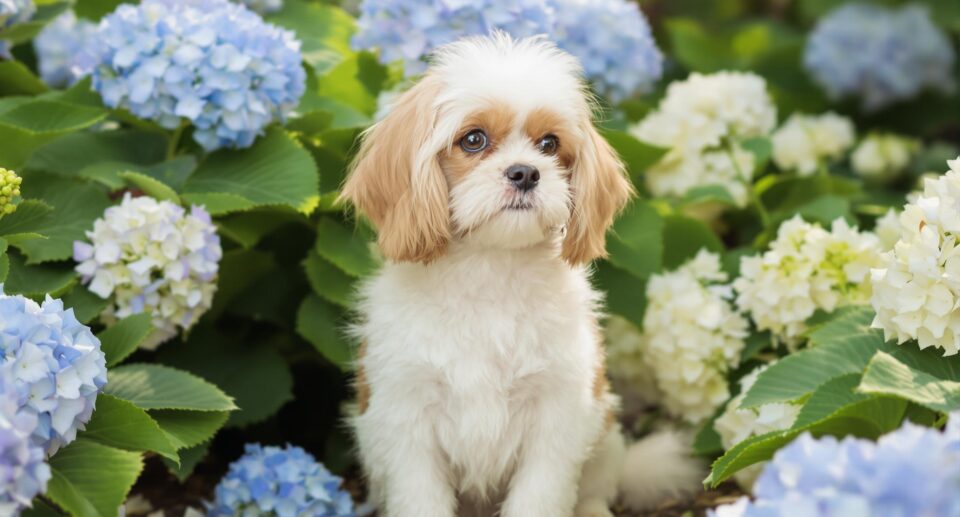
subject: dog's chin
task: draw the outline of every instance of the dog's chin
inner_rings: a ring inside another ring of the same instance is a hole
[[[553,230],[549,225],[545,224],[540,210],[530,202],[517,202],[504,206],[502,210],[482,224],[475,228],[464,237],[464,241],[474,246],[493,249],[517,249],[536,245],[548,239]]]

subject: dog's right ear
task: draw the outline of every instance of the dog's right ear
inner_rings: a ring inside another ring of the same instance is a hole
[[[429,141],[435,127],[438,114],[434,104],[442,86],[438,79],[429,75],[398,98],[387,117],[363,133],[361,146],[342,189],[340,199],[349,201],[377,227],[379,248],[387,258],[397,261],[429,262],[443,254],[450,237],[448,186],[440,168],[438,152],[429,148]]]

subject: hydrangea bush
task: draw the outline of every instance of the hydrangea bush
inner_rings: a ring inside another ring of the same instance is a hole
[[[424,70],[431,50],[458,37],[503,30],[517,37],[541,35],[578,58],[595,94],[600,133],[620,155],[639,196],[621,213],[607,239],[609,256],[588,266],[604,300],[602,324],[613,387],[622,400],[621,426],[632,440],[664,426],[695,436],[691,451],[711,464],[709,488],[733,479],[758,497],[737,507],[749,514],[830,507],[846,515],[873,508],[890,472],[907,471],[930,508],[943,513],[943,484],[915,466],[949,455],[938,437],[948,414],[960,409],[955,242],[960,220],[957,61],[960,21],[950,2],[903,2],[894,7],[850,2],[672,2],[664,0],[486,0],[476,3],[448,0],[141,0],[124,3],[0,0],[0,283],[0,364],[0,428],[0,494],[0,514],[15,513],[29,502],[42,514],[115,515],[129,495],[142,503],[153,493],[186,494],[185,486],[216,486],[206,510],[217,515],[360,515],[343,486],[364,490],[342,422],[352,412],[355,346],[348,334],[356,288],[382,261],[371,229],[335,200],[360,136]],[[891,491],[891,508],[923,511],[901,492]],[[251,446],[240,461],[240,443],[296,443],[285,448]]]

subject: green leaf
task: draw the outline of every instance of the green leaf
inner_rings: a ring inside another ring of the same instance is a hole
[[[770,139],[765,137],[756,137],[745,140],[740,146],[754,155],[755,165],[755,171],[764,169],[772,154],[772,143]]]
[[[869,328],[873,316],[871,307],[863,307],[856,310],[844,311],[840,316],[819,327],[810,334],[811,347],[785,357],[762,372],[742,401],[741,408],[757,407],[763,404],[795,400],[811,392],[829,380],[846,374],[861,373],[872,356],[883,347],[884,341],[881,333]]]
[[[307,220],[300,213],[288,210],[274,208],[253,210],[228,215],[218,219],[219,233],[231,239],[246,248],[252,248],[263,238],[282,226],[293,223],[309,224]]]
[[[276,263],[272,255],[266,252],[255,250],[234,249],[224,253],[219,266],[218,287],[209,316],[212,320],[220,316],[235,298],[255,282],[277,267]]]
[[[297,313],[297,332],[315,347],[326,358],[343,370],[351,370],[352,355],[350,346],[342,335],[339,323],[342,317],[335,308],[314,294],[310,294],[304,299]]]
[[[77,176],[79,172],[86,168],[102,162],[115,162],[145,166],[163,161],[166,143],[166,135],[135,130],[119,130],[114,131],[90,133],[86,132],[68,134],[49,143],[37,150],[28,162],[28,168],[65,176]]]
[[[720,413],[701,425],[694,439],[693,450],[695,454],[702,456],[711,456],[723,453],[723,447],[720,435],[715,429],[714,423]]]
[[[371,253],[368,241],[330,218],[324,217],[319,220],[317,228],[317,236],[315,251],[322,257],[335,265],[348,274],[355,277],[362,277],[371,273],[376,267],[376,262]]]
[[[386,74],[374,55],[368,52],[362,52],[345,56],[343,60],[333,68],[317,79],[317,91],[324,97],[332,99],[339,103],[345,104],[365,115],[372,115],[377,109],[377,95]]]
[[[65,306],[73,309],[76,318],[82,323],[87,324],[96,317],[100,315],[110,302],[110,300],[101,298],[91,292],[87,288],[78,285],[62,298]]]
[[[288,0],[281,11],[268,16],[266,20],[293,31],[297,34],[298,40],[302,42],[302,53],[305,61],[319,73],[323,73],[339,63],[346,57],[354,53],[349,42],[355,30],[355,20],[346,12],[338,7],[300,0]]]
[[[663,268],[668,269],[674,269],[694,257],[702,249],[721,254],[724,248],[723,244],[713,231],[700,220],[677,214],[673,214],[663,218]]]
[[[326,300],[346,308],[351,307],[354,294],[354,279],[328,261],[322,258],[315,249],[311,249],[302,263],[309,282],[314,291]]]
[[[69,290],[76,283],[76,275],[69,265],[63,264],[49,264],[27,265],[21,255],[14,253],[8,253],[9,263],[9,271],[4,284],[4,293],[9,294],[21,294],[31,298],[41,299],[48,294],[53,297],[58,297]]]
[[[118,364],[135,351],[154,329],[151,316],[148,312],[129,316],[112,325],[98,335],[101,345],[101,349],[106,356],[107,366],[112,367]]]
[[[179,451],[180,461],[179,465],[172,461],[166,458],[162,459],[170,471],[177,479],[182,484],[188,479],[198,465],[208,453],[210,446],[209,441],[195,446],[183,449]]]
[[[215,215],[262,206],[275,205],[286,205],[306,214],[312,212],[319,200],[319,178],[315,163],[309,153],[304,149],[282,129],[275,128],[270,130],[251,147],[243,150],[223,150],[211,154],[186,181],[183,187],[183,199],[196,204],[207,204],[208,211]],[[222,203],[224,194],[228,196],[230,203]]]
[[[133,484],[138,477],[142,468],[142,462],[140,453],[125,451],[87,440],[81,437],[65,448],[57,452],[49,461],[52,473],[46,496],[72,515],[78,517],[115,517]]]
[[[26,199],[17,204],[17,209],[14,213],[5,215],[0,220],[0,235],[7,239],[11,236],[23,234],[36,234],[45,224],[48,216],[53,212],[53,208],[49,205],[42,201],[33,199]]]
[[[230,413],[226,411],[196,411],[174,410],[154,410],[149,412],[150,416],[154,419],[163,431],[170,442],[178,449],[194,447],[210,439],[226,422]]]
[[[15,44],[26,42],[32,39],[42,30],[44,26],[71,6],[70,0],[42,0],[36,2],[36,11],[28,21],[13,26],[0,31],[0,35],[4,39]]]
[[[23,187],[24,195],[38,198],[54,208],[37,225],[35,231],[48,238],[28,240],[13,244],[28,258],[27,264],[35,264],[72,258],[74,240],[85,240],[85,232],[92,229],[94,221],[103,215],[104,210],[111,204],[105,192],[94,186],[46,175],[31,175]]]
[[[17,61],[0,61],[0,96],[17,95],[35,95],[45,92],[47,89],[46,85],[23,64]]]
[[[82,435],[85,439],[89,439],[108,446],[131,451],[153,451],[174,461],[178,461],[177,451],[155,421],[143,410],[126,401],[102,393],[97,399],[96,410],[88,423]]]
[[[115,10],[117,6],[123,3],[131,3],[130,1],[122,0],[77,0],[75,8],[76,15],[91,20],[98,20],[103,16]]]
[[[674,18],[666,21],[666,29],[669,36],[671,47],[678,61],[692,71],[707,72],[714,72],[726,69],[736,68],[736,59],[727,41],[719,37],[707,33],[699,23],[692,19],[686,19]]]
[[[727,188],[721,185],[705,185],[692,188],[687,192],[682,199],[682,205],[695,205],[707,203],[718,203],[725,206],[736,206],[737,204],[727,189]]]
[[[775,452],[804,432],[809,432],[816,437],[827,434],[838,436],[851,435],[873,439],[896,428],[902,420],[908,404],[904,401],[896,398],[876,396],[861,398],[851,392],[851,387],[857,381],[854,376],[839,379],[825,384],[812,395],[810,401],[819,406],[833,406],[834,410],[814,421],[809,421],[804,425],[796,425],[787,430],[772,432],[746,439],[730,449],[713,464],[712,472],[705,482],[714,488],[738,471],[753,464],[770,459]],[[837,407],[843,401],[849,402]]]
[[[663,240],[665,223],[663,219],[652,205],[642,200],[637,200],[631,204],[614,224],[608,236],[607,244],[609,255],[608,260],[614,265],[642,279],[646,279],[649,275],[660,271],[663,263]]]
[[[899,361],[889,354],[879,351],[869,362],[858,390],[867,393],[893,395],[916,403],[935,411],[948,412],[960,409],[960,382],[936,377],[926,372],[914,369]],[[956,358],[941,358],[947,362]]]
[[[171,187],[156,179],[147,175],[136,172],[129,171],[119,173],[119,177],[125,180],[131,185],[140,189],[146,195],[162,201],[167,200],[180,205],[180,200],[178,195]]]
[[[110,370],[110,379],[103,392],[132,403],[138,407],[145,410],[162,409],[178,409],[200,411],[230,411],[237,408],[232,399],[212,384],[187,372],[164,366],[152,364],[127,364]]]
[[[293,399],[292,389],[293,381],[286,362],[269,342],[246,343],[232,335],[220,334],[207,326],[193,332],[187,342],[177,346],[166,347],[157,359],[162,362],[195,374],[215,384],[234,400],[239,409],[231,413],[227,426],[243,426],[262,421],[276,413],[284,404]]]
[[[828,229],[835,219],[842,218],[846,219],[850,223],[857,223],[851,212],[851,203],[849,199],[834,195],[824,195],[798,208],[796,212],[808,221],[821,223],[820,224]]]
[[[609,130],[603,132],[603,135],[623,160],[631,176],[635,182],[652,166],[658,162],[669,150],[642,142],[626,132]]]
[[[22,130],[30,134],[71,132],[80,130],[90,126],[104,119],[106,115],[106,110],[65,103],[42,100],[37,100],[21,104],[13,109],[0,114],[0,125],[4,125]]]
[[[606,293],[606,309],[627,319],[639,328],[643,329],[643,320],[646,303],[646,279],[642,279],[626,271],[615,266],[608,260],[596,262],[596,270],[593,276],[599,290]]]

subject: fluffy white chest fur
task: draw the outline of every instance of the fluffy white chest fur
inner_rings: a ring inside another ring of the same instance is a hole
[[[500,488],[514,469],[527,430],[537,427],[543,405],[562,401],[571,425],[590,427],[579,432],[597,436],[603,409],[594,396],[593,383],[602,359],[596,337],[594,307],[595,296],[581,268],[571,268],[545,246],[518,250],[488,250],[483,252],[456,249],[429,266],[414,264],[390,264],[363,290],[366,320],[359,331],[367,346],[362,364],[371,394],[370,410],[360,419],[380,419],[379,411],[401,411],[397,418],[419,420],[429,427],[450,469],[447,474],[461,491],[483,494]]]

